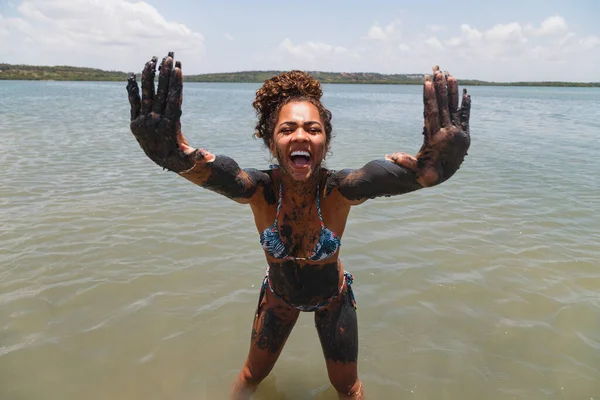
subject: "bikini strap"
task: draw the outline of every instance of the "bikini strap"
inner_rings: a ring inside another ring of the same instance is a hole
[[[280,181],[279,188],[278,202],[277,209],[275,219],[274,226],[277,226],[278,218],[279,217],[282,200],[282,185]]]
[[[320,197],[319,182],[317,185],[317,199],[316,197],[317,205],[317,211],[320,222],[322,227],[324,226],[323,218],[322,216],[320,204]]]

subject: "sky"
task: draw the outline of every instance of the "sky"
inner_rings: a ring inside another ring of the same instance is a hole
[[[435,64],[461,79],[479,79],[493,81],[599,81],[600,49],[600,1],[509,0],[467,1],[364,1],[320,0],[287,1],[119,0],[0,0],[0,63],[40,65],[69,65],[139,73],[146,61],[155,55],[161,58],[170,50],[182,62],[184,74],[262,70],[284,70],[297,69],[315,71],[427,74]]]

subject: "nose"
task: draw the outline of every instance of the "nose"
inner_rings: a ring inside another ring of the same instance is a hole
[[[309,137],[307,133],[302,127],[298,127],[298,129],[294,132],[293,141],[302,142],[308,141],[309,139]]]

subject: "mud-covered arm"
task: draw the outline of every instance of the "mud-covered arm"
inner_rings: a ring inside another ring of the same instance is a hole
[[[228,197],[240,203],[250,203],[252,199],[272,196],[270,175],[265,172],[252,169],[242,170],[233,159],[225,156],[216,156],[203,149],[196,149],[189,145],[182,132],[180,123],[183,85],[183,78],[179,61],[173,67],[173,53],[169,53],[162,61],[159,71],[158,88],[154,91],[155,70],[157,58],[153,57],[145,66],[142,75],[142,96],[140,100],[139,88],[134,74],[129,78],[127,88],[131,109],[131,119],[130,128],[139,145],[150,159],[163,168],[176,173],[194,183]]]
[[[382,159],[371,161],[361,168],[356,170],[346,169],[330,173],[327,180],[326,189],[326,195],[328,196],[335,190],[339,191],[341,196],[353,205],[360,204],[368,199],[379,197],[403,194],[417,190],[423,187],[417,180],[417,176],[415,172],[393,162]]]
[[[426,75],[423,92],[425,125],[423,131],[424,143],[415,157],[402,153],[396,153],[386,156],[385,160],[375,160],[356,170],[343,170],[329,174],[326,191],[328,195],[335,190],[352,205],[360,204],[370,198],[398,195],[437,185],[452,177],[460,167],[470,146],[470,134],[469,125],[471,98],[464,89],[460,109],[458,105],[458,87],[456,79],[448,74],[444,75],[436,66],[434,70],[434,81]]]
[[[241,169],[234,159],[222,155],[215,156],[202,149],[197,149],[194,154],[195,163],[193,167],[188,170],[179,172],[179,175],[194,183],[207,189],[223,195],[239,203],[245,204],[250,203],[257,195],[264,199],[270,204],[274,202],[271,176],[265,172],[255,169]]]

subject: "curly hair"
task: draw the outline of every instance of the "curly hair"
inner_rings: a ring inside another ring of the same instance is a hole
[[[316,107],[323,122],[326,136],[326,142],[328,145],[331,138],[332,127],[331,123],[332,115],[330,111],[325,108],[321,102],[322,90],[320,82],[303,71],[293,70],[294,71],[284,72],[265,81],[262,86],[256,93],[256,97],[253,103],[258,119],[256,126],[254,136],[257,138],[262,138],[266,146],[269,148],[273,140],[274,130],[281,108],[285,105],[292,101],[306,101],[311,103]]]

